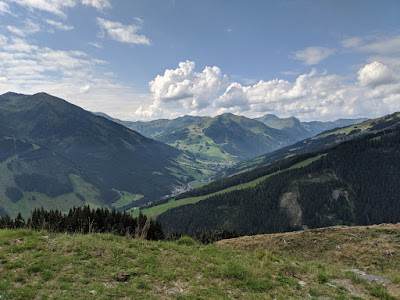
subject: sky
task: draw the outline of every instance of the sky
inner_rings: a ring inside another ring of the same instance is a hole
[[[185,115],[213,116],[228,112],[250,117],[274,114],[280,117],[296,116],[302,121],[319,120],[327,121],[342,118],[377,117],[400,110],[400,1],[378,0],[251,0],[69,0],[0,0],[0,94],[10,91],[27,94],[45,92],[64,99],[89,111],[106,113],[113,117],[125,120],[149,120],[163,118],[174,118]]]

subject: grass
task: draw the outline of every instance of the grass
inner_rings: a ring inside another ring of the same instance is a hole
[[[15,218],[19,211],[25,219],[30,216],[32,210],[36,208],[57,209],[63,212],[67,212],[72,206],[82,206],[89,203],[92,208],[100,207],[99,201],[100,194],[97,188],[85,181],[79,175],[70,174],[69,176],[71,180],[74,191],[67,194],[63,194],[53,198],[41,193],[35,192],[23,192],[24,196],[19,201],[14,203],[5,196],[3,197],[0,191],[0,204],[3,200],[2,206],[8,209],[9,215]],[[8,169],[3,171],[0,165],[0,182],[2,182],[2,176],[13,175]],[[82,201],[77,195],[78,194],[84,197],[86,201]]]
[[[173,199],[166,203],[149,208],[141,210],[143,214],[154,217],[170,209],[181,206],[190,204],[194,204],[198,202],[219,194],[228,193],[232,191],[237,190],[249,188],[253,187],[270,177],[279,173],[289,170],[303,167],[308,165],[324,156],[326,154],[322,154],[317,156],[307,159],[292,166],[287,169],[283,170],[267,175],[258,178],[252,181],[234,186],[226,188],[217,192],[206,195],[196,197],[192,197],[178,200]],[[137,209],[130,214],[136,218],[139,214],[139,210]]]
[[[103,234],[80,235],[58,234],[25,230],[0,230],[0,295],[2,299],[108,299],[112,298],[139,299],[306,299],[312,297],[316,299],[398,299],[400,286],[390,282],[385,286],[361,280],[353,273],[347,270],[350,266],[346,261],[337,263],[329,262],[328,249],[320,253],[310,245],[277,251],[279,244],[270,243],[279,241],[279,237],[292,235],[292,233],[252,237],[259,242],[262,238],[268,246],[251,249],[254,245],[248,236],[248,246],[245,250],[242,238],[229,240],[213,245],[202,245],[185,236],[176,242],[153,242]],[[325,240],[336,239],[336,230],[331,231],[307,231],[308,238]],[[389,236],[388,244],[397,234],[375,232],[375,237],[383,240]],[[115,276],[122,273],[130,274],[130,279],[126,282],[116,282]],[[389,277],[392,272],[399,272],[398,265],[394,264],[383,274]],[[358,243],[360,253],[365,251],[363,243]],[[310,256],[303,254],[308,251],[317,254]],[[376,259],[381,255],[376,251]],[[292,244],[295,239],[288,239]],[[365,237],[358,230],[360,236]]]
[[[138,200],[144,197],[144,195],[138,194],[133,194],[129,192],[125,191],[116,191],[119,193],[120,197],[114,204],[114,208],[118,208],[129,205]]]
[[[189,136],[185,139],[177,141],[173,143],[168,144],[181,150],[185,150],[195,154],[202,160],[206,160],[207,164],[211,162],[220,163],[225,163],[231,161],[236,161],[237,157],[223,151],[222,150],[222,145],[216,143],[209,137],[204,135],[203,131],[204,127],[193,126],[189,126]]]
[[[362,285],[367,286],[368,294],[383,299],[399,299],[389,295],[400,295],[400,260],[393,254],[399,246],[400,232],[400,223],[398,224],[387,224],[359,227],[340,226],[287,233],[251,236],[217,242],[219,246],[229,249],[240,249],[246,251],[266,251],[272,255],[295,255],[299,260],[317,261],[337,269],[347,269],[345,276],[348,282],[354,285]],[[368,282],[354,273],[351,269],[357,269],[370,274],[387,277],[390,281],[386,286]],[[318,271],[314,279],[321,283],[331,282],[335,277],[327,273],[326,268]]]
[[[198,188],[208,184],[208,182],[192,182],[188,184],[190,185],[189,186],[192,188]]]
[[[98,200],[100,198],[100,194],[97,188],[82,179],[80,176],[72,174],[69,175],[74,190],[72,193],[60,195],[56,197],[52,198],[44,194],[36,192],[23,192],[23,197],[18,201],[14,203],[4,193],[7,187],[17,187],[14,181],[14,177],[15,173],[9,170],[7,166],[11,161],[18,159],[18,155],[15,155],[0,163],[0,205],[7,210],[7,213],[12,217],[16,217],[19,211],[25,219],[29,216],[34,208],[58,209],[65,212],[69,210],[70,207],[77,206],[81,206],[85,204],[77,195],[78,194],[84,197],[91,206],[99,205]],[[34,148],[39,147],[35,145]]]

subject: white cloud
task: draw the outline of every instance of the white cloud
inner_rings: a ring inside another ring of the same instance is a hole
[[[88,42],[88,44],[94,47],[100,49],[104,47],[101,45],[101,44],[93,42]]]
[[[0,1],[0,15],[7,13],[10,14],[11,12],[10,13],[9,5],[6,3],[2,1]]]
[[[297,71],[282,71],[284,72],[280,72],[282,73],[280,74],[292,76],[297,75],[299,75],[299,72]]]
[[[331,120],[343,117],[353,118],[360,117],[375,117],[398,111],[400,100],[400,76],[395,75],[400,71],[400,58],[389,57],[381,57],[381,61],[371,62],[359,68],[358,72],[346,76],[330,75],[326,71],[320,72],[315,69],[308,73],[299,75],[295,80],[290,81],[277,78],[267,81],[260,80],[257,84],[245,84],[237,82],[228,83],[227,75],[223,75],[218,67],[208,68],[215,69],[215,73],[195,72],[195,62],[186,61],[179,64],[179,68],[172,70],[167,70],[148,84],[153,95],[153,101],[149,99],[138,108],[131,116],[135,119],[173,118],[184,114],[195,115],[214,115],[229,112],[254,117],[269,113],[274,113],[280,116],[296,116],[303,120]],[[200,84],[200,82],[214,82],[214,84]]]
[[[26,36],[25,35],[24,31],[16,27],[9,25],[5,27],[12,33],[16,35],[22,36]]]
[[[38,49],[38,47],[37,46],[28,44],[24,39],[18,38],[11,38],[12,43],[8,43],[4,45],[3,44],[3,49],[7,50],[8,51],[15,52],[15,54],[28,53],[29,53]]]
[[[134,113],[136,119],[151,119],[165,117],[172,118],[177,117],[183,114],[189,114],[193,115],[214,113],[209,108],[212,100],[216,97],[218,93],[228,85],[228,80],[227,76],[222,74],[221,70],[217,67],[205,67],[202,72],[195,72],[195,63],[191,61],[179,62],[179,67],[175,69],[166,69],[163,75],[158,75],[153,81],[149,82],[149,85],[153,100],[142,104]]]
[[[227,85],[228,80],[226,75],[222,75],[221,70],[217,67],[205,67],[201,73],[195,71],[195,63],[190,61],[180,62],[178,68],[174,70],[166,70],[163,75],[159,75],[152,81],[149,84],[150,89],[154,96],[154,97],[158,104],[176,102],[178,102],[187,109],[197,109],[206,107],[209,103],[210,97],[214,96],[223,88]]]
[[[294,52],[294,58],[301,61],[306,65],[313,65],[317,64],[331,55],[335,52],[335,50],[324,47],[308,47],[305,49]]]
[[[223,95],[220,96],[215,104],[219,107],[227,108],[240,107],[240,110],[245,110],[249,109],[249,102],[246,93],[248,89],[249,88],[245,88],[239,83],[235,82],[231,84],[230,84]]]
[[[131,87],[117,81],[114,75],[103,69],[104,61],[92,58],[84,52],[56,50],[31,44],[21,38],[8,38],[0,34],[0,94],[10,91],[21,93],[31,94],[43,91],[61,97],[90,111],[103,111],[120,118],[132,118],[131,115],[148,96],[135,94]]]
[[[97,10],[101,11],[106,8],[110,8],[111,6],[109,0],[82,0],[82,4],[84,5],[91,6],[95,7]]]
[[[50,19],[47,19],[46,22],[48,24],[55,27],[56,28],[60,30],[68,31],[74,29],[74,27],[73,26],[69,26],[64,24],[60,22],[55,21]]]
[[[24,30],[26,34],[30,34],[35,33],[40,31],[40,27],[39,24],[33,22],[32,20],[28,19],[25,22],[25,26]]]
[[[17,35],[23,37],[27,35],[35,33],[41,30],[39,24],[35,23],[32,20],[28,19],[27,19],[24,21],[25,25],[23,28],[18,28],[14,26],[9,25],[5,27],[9,30],[9,31],[15,35]]]
[[[66,17],[66,15],[64,11],[65,8],[74,7],[76,4],[75,0],[9,0],[11,1],[32,10],[36,9],[46,11],[50,13],[52,13],[64,18]]]
[[[392,37],[386,37],[376,36],[363,38],[359,37],[355,37],[348,39],[342,41],[342,45],[346,48],[354,51],[363,52],[367,52],[384,54],[399,53],[400,45],[400,35]]]
[[[144,22],[144,20],[142,18],[136,17],[133,19],[139,24],[143,24]]]
[[[362,39],[359,37],[352,37],[354,38],[349,38],[342,41],[341,43],[343,47],[348,48],[352,48],[360,46],[362,43]]]
[[[379,62],[375,61],[366,65],[358,71],[358,80],[362,86],[370,86],[374,87],[379,85],[392,83],[394,81],[395,77],[392,71],[385,65]]]
[[[135,44],[139,44],[150,45],[150,40],[144,35],[136,34],[141,28],[141,24],[135,25],[134,24],[130,25],[123,25],[122,23],[109,21],[98,17],[97,19],[98,23],[102,29],[106,31],[111,38],[119,42]]]

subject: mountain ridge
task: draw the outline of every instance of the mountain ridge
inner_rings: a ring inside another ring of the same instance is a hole
[[[7,182],[3,182],[3,194],[7,187],[17,187],[23,192],[25,204],[30,205],[35,205],[35,201],[28,201],[38,190],[30,186],[39,184],[40,179],[34,174],[40,174],[48,167],[35,148],[47,149],[51,153],[72,163],[74,172],[83,180],[89,189],[96,187],[96,196],[92,193],[92,202],[108,206],[121,197],[123,191],[131,194],[132,200],[137,195],[144,195],[140,201],[145,202],[151,199],[156,199],[170,193],[172,189],[186,182],[189,176],[180,166],[177,160],[183,154],[180,150],[150,139],[119,124],[94,115],[62,99],[43,93],[28,95],[12,93],[0,95],[0,132],[4,138],[1,142],[5,148],[11,151],[6,159],[11,161],[3,161],[4,169],[7,174]],[[32,144],[29,160],[19,158],[18,153],[12,152],[11,145],[5,137],[12,138],[19,141],[27,141]],[[28,176],[20,177],[22,181],[14,180],[23,173],[18,168],[10,169],[6,166],[18,164],[24,164]],[[11,201],[4,193],[3,200],[0,206],[6,206],[10,211]],[[64,174],[63,181],[73,185],[70,178],[71,172]],[[79,202],[80,197],[71,195],[74,205]]]

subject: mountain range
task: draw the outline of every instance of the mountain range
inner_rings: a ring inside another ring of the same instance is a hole
[[[315,136],[322,132],[336,128],[339,128],[355,124],[360,123],[367,120],[366,118],[352,119],[339,119],[334,121],[330,121],[324,122],[320,121],[302,122],[298,119],[294,117],[284,118],[280,118],[272,114],[268,114],[261,117],[255,119],[265,124],[270,127],[286,132],[295,142],[311,137]]]
[[[88,112],[61,99],[44,93],[29,95],[7,93],[0,96],[0,213],[15,216],[19,211],[27,217],[34,208],[67,210],[73,206],[89,204],[93,207],[107,206],[131,211],[133,215],[139,214],[139,206],[146,215],[155,210],[166,229],[192,233],[197,229],[230,228],[242,234],[279,231],[339,224],[367,224],[384,220],[398,220],[393,215],[395,209],[387,213],[381,211],[396,204],[397,198],[390,191],[396,190],[397,167],[390,166],[389,161],[396,166],[398,157],[398,113],[348,126],[332,129],[293,144],[294,140],[303,134],[307,136],[318,130],[354,123],[362,120],[338,120],[334,122],[301,122],[295,118],[280,119],[272,114],[256,120],[230,114],[213,117],[184,117],[171,120],[158,120],[147,122],[112,121],[107,115],[101,116]],[[253,157],[262,154],[248,161],[242,162],[220,174],[224,179],[174,197],[158,201],[162,197],[198,178],[203,178],[210,172],[205,165],[211,166]],[[151,139],[130,128],[135,128],[159,141]],[[375,185],[371,180],[380,180]],[[383,195],[384,201],[377,195]],[[376,207],[379,200],[381,207]]]
[[[285,231],[303,228],[311,228],[342,224],[353,225],[365,225],[384,222],[400,222],[398,179],[400,175],[400,112],[387,116],[323,133],[310,140],[330,141],[329,143],[311,144],[307,151],[270,162],[252,170],[243,172],[211,183],[201,188],[187,192],[159,205],[145,208],[142,212],[150,215],[155,212],[167,231],[175,231],[192,234],[201,229],[206,231],[217,228],[234,230],[241,234],[252,234]],[[303,144],[308,144],[306,139]]]
[[[228,113],[212,117],[203,117],[185,116],[170,120],[162,119],[145,122],[141,121],[135,122],[118,120],[101,113],[96,113],[115,122],[119,123],[148,137],[191,153],[199,160],[206,163],[222,163],[243,161],[259,155],[271,152],[327,130],[361,122],[367,119],[342,119],[332,122],[301,122],[293,117],[285,119],[281,119],[274,115],[266,115],[260,118],[253,119]]]

